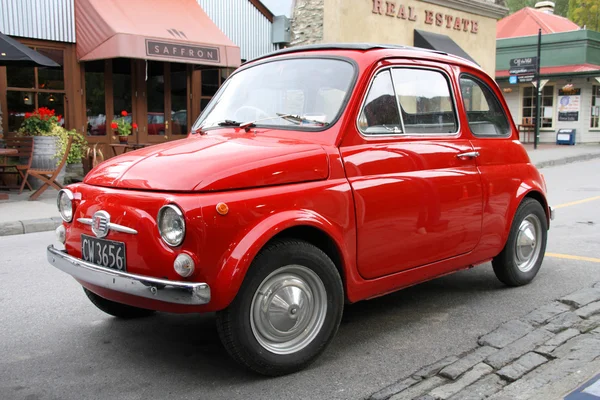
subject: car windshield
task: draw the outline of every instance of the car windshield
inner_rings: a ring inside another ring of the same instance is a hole
[[[353,82],[354,66],[348,62],[337,59],[324,59],[306,58],[304,59],[289,59],[264,63],[241,71],[230,77],[193,126],[193,130],[224,126],[236,126],[253,123],[259,126],[295,127],[297,129],[318,129],[335,122]]]

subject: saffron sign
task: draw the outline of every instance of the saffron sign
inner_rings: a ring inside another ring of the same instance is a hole
[[[415,7],[409,6],[407,7],[402,3],[394,1],[373,0],[373,6],[372,13],[410,21],[417,21],[419,14],[421,14],[424,19],[425,24],[440,26],[444,26],[445,28],[455,30],[467,32],[474,34],[478,33],[478,21],[442,13],[426,10],[422,13],[418,13]]]
[[[146,54],[150,56],[166,57],[171,58],[179,58],[191,60],[196,60],[216,62],[216,63],[220,62],[219,49],[215,47],[198,46],[179,43],[164,42],[146,39]]]

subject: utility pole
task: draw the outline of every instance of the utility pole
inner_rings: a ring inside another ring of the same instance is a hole
[[[534,146],[536,150],[539,142],[540,129],[541,121],[541,94],[542,88],[540,76],[541,54],[541,27],[538,32],[537,56],[536,79],[537,82],[536,87],[536,108],[535,129]]]

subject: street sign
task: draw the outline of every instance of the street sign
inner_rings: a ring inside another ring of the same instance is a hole
[[[510,60],[510,64],[509,75],[525,75],[534,74],[537,69],[537,61],[538,61],[537,57],[526,57],[522,58],[516,58]]]
[[[537,57],[522,57],[524,58],[519,58],[511,59],[510,62],[510,68],[528,68],[535,69],[537,65]]]
[[[510,69],[509,72],[510,75],[516,75],[531,74],[536,72],[536,67],[534,66],[532,67],[522,67]]]
[[[509,78],[509,84],[515,84],[519,81],[518,80],[517,76],[513,75],[512,74]]]
[[[518,82],[521,83],[528,82],[532,82],[534,79],[534,75],[519,75],[518,78]]]

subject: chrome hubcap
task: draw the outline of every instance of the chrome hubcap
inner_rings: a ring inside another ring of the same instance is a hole
[[[251,306],[250,315],[251,328],[255,338],[262,347],[275,354],[289,354],[299,351],[308,345],[320,331],[325,319],[327,308],[327,302],[325,286],[317,274],[313,271],[303,266],[297,265],[291,265],[280,268],[272,273],[262,282],[254,296]]]
[[[527,272],[533,268],[539,258],[541,247],[542,229],[540,220],[536,215],[530,214],[520,224],[517,236],[514,257],[517,267],[523,272]]]

